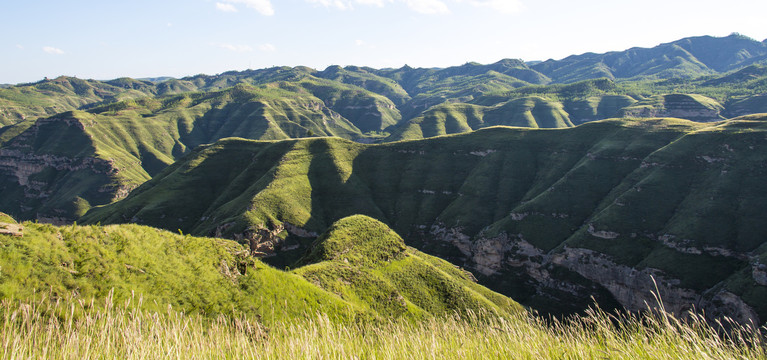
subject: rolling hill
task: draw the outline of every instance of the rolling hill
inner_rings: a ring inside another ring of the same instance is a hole
[[[251,251],[275,255],[270,262],[298,258],[312,239],[343,217],[362,213],[390,225],[410,245],[476,272],[482,284],[545,312],[564,313],[580,310],[589,304],[591,295],[605,307],[621,306],[631,310],[642,310],[657,285],[669,311],[680,314],[694,305],[714,318],[725,314],[742,322],[763,322],[767,315],[766,301],[764,225],[767,193],[761,184],[765,169],[765,119],[763,115],[715,123],[701,123],[676,119],[612,120],[592,122],[568,129],[535,129],[493,127],[460,135],[368,146],[336,138],[303,139],[277,142],[227,139],[199,148],[153,177],[123,200],[88,212],[80,221],[108,223],[133,222],[196,234],[229,237],[250,245]]]
[[[589,62],[578,56],[530,65],[520,60],[506,59],[487,65],[472,63],[446,68],[422,68],[376,69],[353,66],[332,66],[320,71],[304,67],[276,67],[153,81],[123,78],[107,81],[83,80],[65,77],[0,89],[0,126],[0,157],[0,209],[20,218],[60,223],[71,222],[93,206],[105,204],[121,198],[199,144],[207,144],[226,137],[271,140],[320,136],[335,136],[366,143],[389,142],[468,132],[493,125],[551,128],[572,126],[606,118],[675,117],[707,122],[766,111],[767,69],[761,64],[763,43],[735,35],[722,38],[701,37],[684,39],[650,49],[638,49],[592,56],[601,66],[615,60],[632,71],[616,70],[599,79],[578,75]],[[693,63],[705,70],[681,74],[667,61],[681,51],[686,54],[683,69]],[[573,79],[560,77],[557,72],[572,74]]]

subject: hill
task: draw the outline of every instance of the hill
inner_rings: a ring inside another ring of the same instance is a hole
[[[285,89],[277,85],[258,88],[242,85],[219,91],[125,101],[96,107],[87,112],[77,111],[62,113],[54,117],[25,122],[0,129],[0,207],[15,216],[25,219],[40,219],[57,222],[71,222],[95,205],[105,204],[125,196],[127,192],[144,182],[192,148],[225,137],[237,136],[254,139],[284,139],[307,136],[337,136],[349,138],[363,137],[361,131],[347,119],[327,107],[324,102],[305,90],[287,85]],[[360,97],[359,102],[347,97],[347,104],[359,104],[377,100]]]
[[[249,256],[249,251],[233,241],[182,235],[138,225],[85,226],[57,226],[26,223],[23,238],[0,234],[0,268],[0,298],[28,301],[43,294],[55,300],[71,296],[88,301],[93,297],[100,302],[107,297],[122,304],[135,296],[143,296],[143,308],[158,311],[171,304],[175,310],[212,316],[241,313],[261,318],[266,323],[296,319],[322,312],[334,320],[351,321],[356,319],[383,320],[394,318],[420,319],[468,311],[507,315],[522,311],[518,304],[475,283],[470,276],[446,262],[407,247],[398,235],[379,222],[362,215],[339,220],[319,239],[305,265],[291,271],[277,270]]]
[[[63,112],[86,107],[93,104],[105,101],[113,101],[147,96],[153,94],[153,88],[150,83],[130,79],[116,80],[109,82],[103,82],[63,76],[55,79],[46,79],[36,83],[10,86],[0,88],[0,126],[13,124],[22,120],[48,116]]]
[[[721,38],[706,36],[685,38],[651,48],[632,48],[627,50],[610,52],[602,54],[588,53],[580,55],[573,55],[561,60],[549,60],[532,65],[531,68],[547,76],[556,82],[567,83],[604,77],[612,79],[662,78],[693,78],[706,75],[728,72],[753,64],[767,62],[767,44],[736,34]]]
[[[123,78],[103,82],[65,77],[0,89],[0,126],[0,162],[0,209],[22,219],[35,219],[58,223],[72,222],[93,206],[106,204],[118,199],[197,146],[228,137],[269,140],[323,136],[335,136],[366,143],[389,142],[467,132],[495,125],[550,128],[567,127],[607,118],[675,117],[707,122],[767,111],[767,69],[759,64],[760,45],[742,37],[732,36],[724,38],[690,38],[677,41],[671,48],[701,57],[698,62],[714,69],[699,77],[676,76],[674,71],[656,76],[636,76],[628,80],[616,75],[564,84],[553,75],[547,76],[520,60],[506,59],[487,65],[472,63],[442,69],[424,68],[376,69],[352,66],[333,66],[321,71],[299,66],[228,72],[216,75],[198,75],[156,82]],[[636,50],[637,56],[617,55],[625,66],[647,67],[640,61],[657,62],[671,56],[668,44],[652,49]],[[718,49],[718,55],[704,50]]]
[[[366,214],[391,226],[409,245],[477,272],[480,283],[546,312],[561,313],[585,308],[593,295],[605,307],[622,306],[632,310],[643,309],[654,288],[652,277],[656,279],[667,308],[680,315],[693,304],[714,318],[722,313],[743,321],[765,321],[767,309],[763,306],[767,288],[761,276],[766,250],[762,236],[767,192],[763,188],[765,121],[755,117],[715,123],[699,123],[676,119],[594,121],[571,129],[533,129],[493,127],[461,135],[368,146],[334,138],[307,139],[276,142],[227,139],[198,149],[158,174],[119,202],[92,210],[80,220],[92,223],[135,222],[197,234],[231,237],[277,258],[294,259],[312,237],[327,230],[334,221],[353,214]]]
[[[482,128],[496,125],[536,128],[560,128],[573,126],[568,113],[564,111],[562,104],[544,98],[532,96],[533,97],[523,97],[490,107],[466,104],[445,104],[432,107],[421,116],[410,121],[396,128],[385,141],[413,140],[449,134],[454,134],[468,132]]]

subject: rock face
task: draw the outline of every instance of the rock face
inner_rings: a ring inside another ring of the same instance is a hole
[[[622,117],[637,118],[666,117],[670,117],[686,119],[699,122],[711,122],[720,121],[725,119],[721,114],[724,107],[712,99],[699,95],[677,94],[662,95],[656,96],[622,109]]]
[[[0,234],[15,236],[19,237],[23,236],[23,226],[18,224],[13,224],[0,222]]]
[[[468,269],[475,271],[487,279],[512,273],[517,273],[527,277],[537,293],[556,300],[562,296],[557,294],[563,292],[576,297],[582,298],[596,295],[591,292],[593,287],[585,286],[579,281],[569,281],[562,271],[575,273],[598,287],[603,288],[624,308],[635,313],[660,307],[682,319],[692,310],[703,310],[710,320],[727,316],[743,324],[751,323],[760,324],[761,320],[756,311],[738,296],[726,290],[714,288],[701,292],[682,286],[680,280],[667,275],[661,270],[648,267],[641,269],[619,264],[606,255],[589,249],[564,247],[560,250],[547,252],[526,241],[521,234],[511,235],[505,233],[492,237],[477,236],[473,238],[461,233],[461,229],[435,226],[430,233],[436,241],[449,243],[458,248],[464,256],[464,266]],[[761,285],[767,284],[767,274],[763,265],[757,264],[753,267],[753,278]],[[592,236],[599,237],[604,234],[596,232]]]
[[[64,223],[73,221],[93,204],[104,204],[126,195],[132,187],[127,187],[112,181],[118,171],[113,161],[103,159],[96,156],[90,139],[84,130],[85,126],[80,120],[65,117],[42,119],[4,145],[0,152],[0,191],[3,197],[3,207],[21,218],[29,218],[47,222]],[[74,196],[61,196],[68,192]]]

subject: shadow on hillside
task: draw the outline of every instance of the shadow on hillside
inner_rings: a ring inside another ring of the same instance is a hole
[[[345,142],[337,139],[319,139],[311,142],[308,147],[308,152],[313,155],[307,175],[311,186],[311,218],[306,224],[311,228],[326,229],[334,222],[349,215],[362,214],[375,218],[385,223],[389,223],[387,218],[374,202],[370,189],[357,176],[354,172],[347,174],[342,167],[347,166],[354,168],[352,163],[345,163],[335,156],[345,156],[346,152],[337,151],[334,147],[349,146]]]

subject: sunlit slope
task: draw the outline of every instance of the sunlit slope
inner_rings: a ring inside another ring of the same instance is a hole
[[[515,301],[476,284],[470,276],[446,262],[405,246],[401,238],[382,223],[361,215],[337,221],[317,242],[311,255],[307,257],[307,265],[291,271],[277,270],[252,257],[247,249],[233,241],[182,235],[139,225],[79,226],[57,226],[25,223],[23,238],[0,234],[0,265],[3,271],[0,277],[0,299],[30,301],[46,296],[55,299],[76,296],[88,302],[94,297],[99,303],[107,297],[119,305],[132,298],[132,306],[138,306],[138,297],[142,297],[144,308],[163,310],[170,304],[174,310],[209,315],[240,313],[259,317],[268,323],[325,314],[333,320],[350,321],[357,319],[382,320],[400,317],[417,319],[470,311],[474,313],[506,315],[523,310]]]
[[[573,126],[568,114],[560,103],[539,97],[523,97],[494,106],[484,106],[465,104],[446,104],[433,107],[427,111],[421,116],[399,126],[386,141],[412,140],[449,134],[454,134],[468,132],[486,127],[499,125],[532,128],[561,128]]]
[[[223,91],[172,96],[158,99],[146,98],[115,103],[94,108],[90,112],[76,111],[63,113],[53,117],[2,128],[0,132],[0,204],[5,211],[24,219],[47,218],[71,221],[84,213],[90,206],[104,204],[125,196],[127,192],[147,180],[195,146],[233,136],[255,139],[284,139],[309,136],[334,136],[354,138],[363,136],[359,129],[344,117],[325,106],[324,102],[303,90],[239,85]]]
[[[108,100],[115,100],[142,97],[154,94],[153,84],[130,79],[119,79],[108,82],[80,79],[63,76],[55,79],[47,79],[37,83],[12,86],[0,90],[0,126],[13,124],[22,120],[53,115],[61,112],[78,109],[84,106]]]

